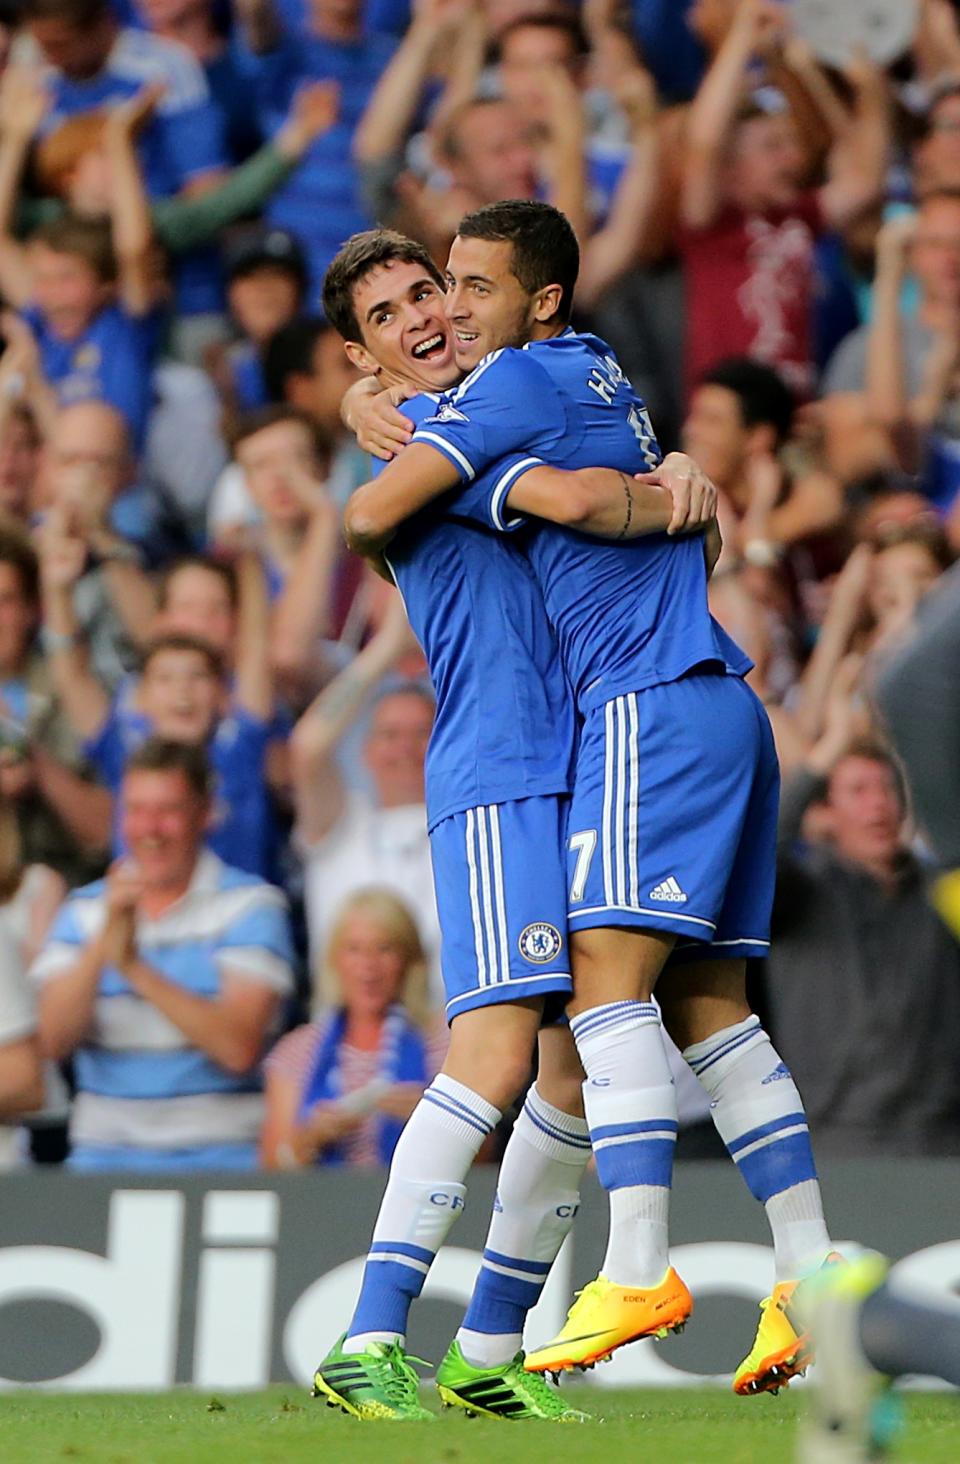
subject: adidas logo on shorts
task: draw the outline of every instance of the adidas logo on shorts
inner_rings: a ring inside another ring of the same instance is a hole
[[[649,893],[648,899],[680,904],[687,902],[687,895],[683,891],[674,877],[670,876],[652,889]]]

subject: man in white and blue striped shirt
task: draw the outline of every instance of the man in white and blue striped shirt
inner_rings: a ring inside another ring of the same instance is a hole
[[[123,833],[130,856],[114,865],[106,879],[73,891],[61,909],[31,973],[40,989],[40,1035],[45,1054],[60,1060],[73,1055],[77,1092],[71,1121],[72,1167],[83,1170],[253,1167],[262,1114],[258,1061],[278,1018],[281,1001],[292,989],[292,953],[284,896],[271,885],[225,863],[202,845],[210,810],[210,772],[201,748],[150,740],[129,759],[123,783]]]

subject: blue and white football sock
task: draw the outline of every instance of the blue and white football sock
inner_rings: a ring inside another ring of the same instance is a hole
[[[572,1116],[543,1100],[535,1086],[530,1089],[503,1156],[493,1214],[480,1271],[464,1321],[456,1336],[464,1356],[473,1366],[489,1368],[511,1361],[520,1348],[526,1316],[538,1301],[550,1269],[572,1225],[578,1208],[580,1180],[592,1152],[586,1120]]]
[[[709,1095],[714,1123],[752,1194],[764,1205],[773,1236],[777,1281],[794,1280],[823,1261],[831,1249],[803,1103],[792,1077],[754,1014],[745,1020],[685,1049],[683,1056]]]
[[[483,1142],[499,1120],[501,1112],[467,1087],[441,1073],[431,1083],[408,1121],[396,1147],[364,1271],[359,1298],[344,1346],[345,1353],[361,1352],[370,1341],[404,1341],[410,1304],[419,1296],[435,1256],[464,1205],[464,1180]]]
[[[602,1275],[620,1285],[649,1287],[661,1282],[669,1265],[668,1248],[669,1198],[677,1130],[677,1099],[664,1048],[658,1010],[654,1004],[627,1000],[588,1009],[570,1021],[585,1074],[584,1104],[600,1182],[610,1195],[610,1231]]]

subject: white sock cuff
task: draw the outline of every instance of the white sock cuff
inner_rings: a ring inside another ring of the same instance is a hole
[[[591,1146],[586,1119],[573,1116],[557,1108],[542,1097],[533,1085],[527,1093],[525,1103],[513,1128],[530,1146],[557,1161],[582,1168],[590,1157]]]
[[[442,1073],[437,1075],[424,1093],[421,1101],[429,1103],[449,1120],[448,1126],[465,1137],[474,1136],[478,1145],[493,1129],[500,1120],[501,1112],[465,1085]]]
[[[683,1050],[682,1056],[709,1093],[720,1083],[727,1072],[741,1060],[746,1051],[763,1043],[769,1044],[769,1039],[756,1015],[752,1014],[741,1022],[720,1030],[701,1042],[693,1044]]]
[[[615,1033],[620,1035],[650,1024],[659,1025],[661,1019],[655,1003],[627,1000],[603,1005],[585,1010],[570,1020],[570,1027],[578,1048],[585,1043],[602,1042]]]

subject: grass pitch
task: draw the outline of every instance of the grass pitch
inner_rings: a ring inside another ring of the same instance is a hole
[[[570,1390],[571,1399],[605,1420],[598,1428],[479,1420],[446,1410],[436,1425],[361,1424],[290,1388],[274,1388],[262,1393],[218,1397],[182,1391],[164,1395],[88,1396],[18,1393],[0,1398],[0,1458],[4,1464],[613,1464],[638,1464],[792,1464],[796,1418],[803,1401],[797,1397],[739,1399],[716,1390],[612,1391],[583,1388]],[[905,1427],[900,1448],[893,1455],[898,1464],[956,1464],[960,1457],[960,1402],[950,1395],[914,1395],[904,1398]]]

